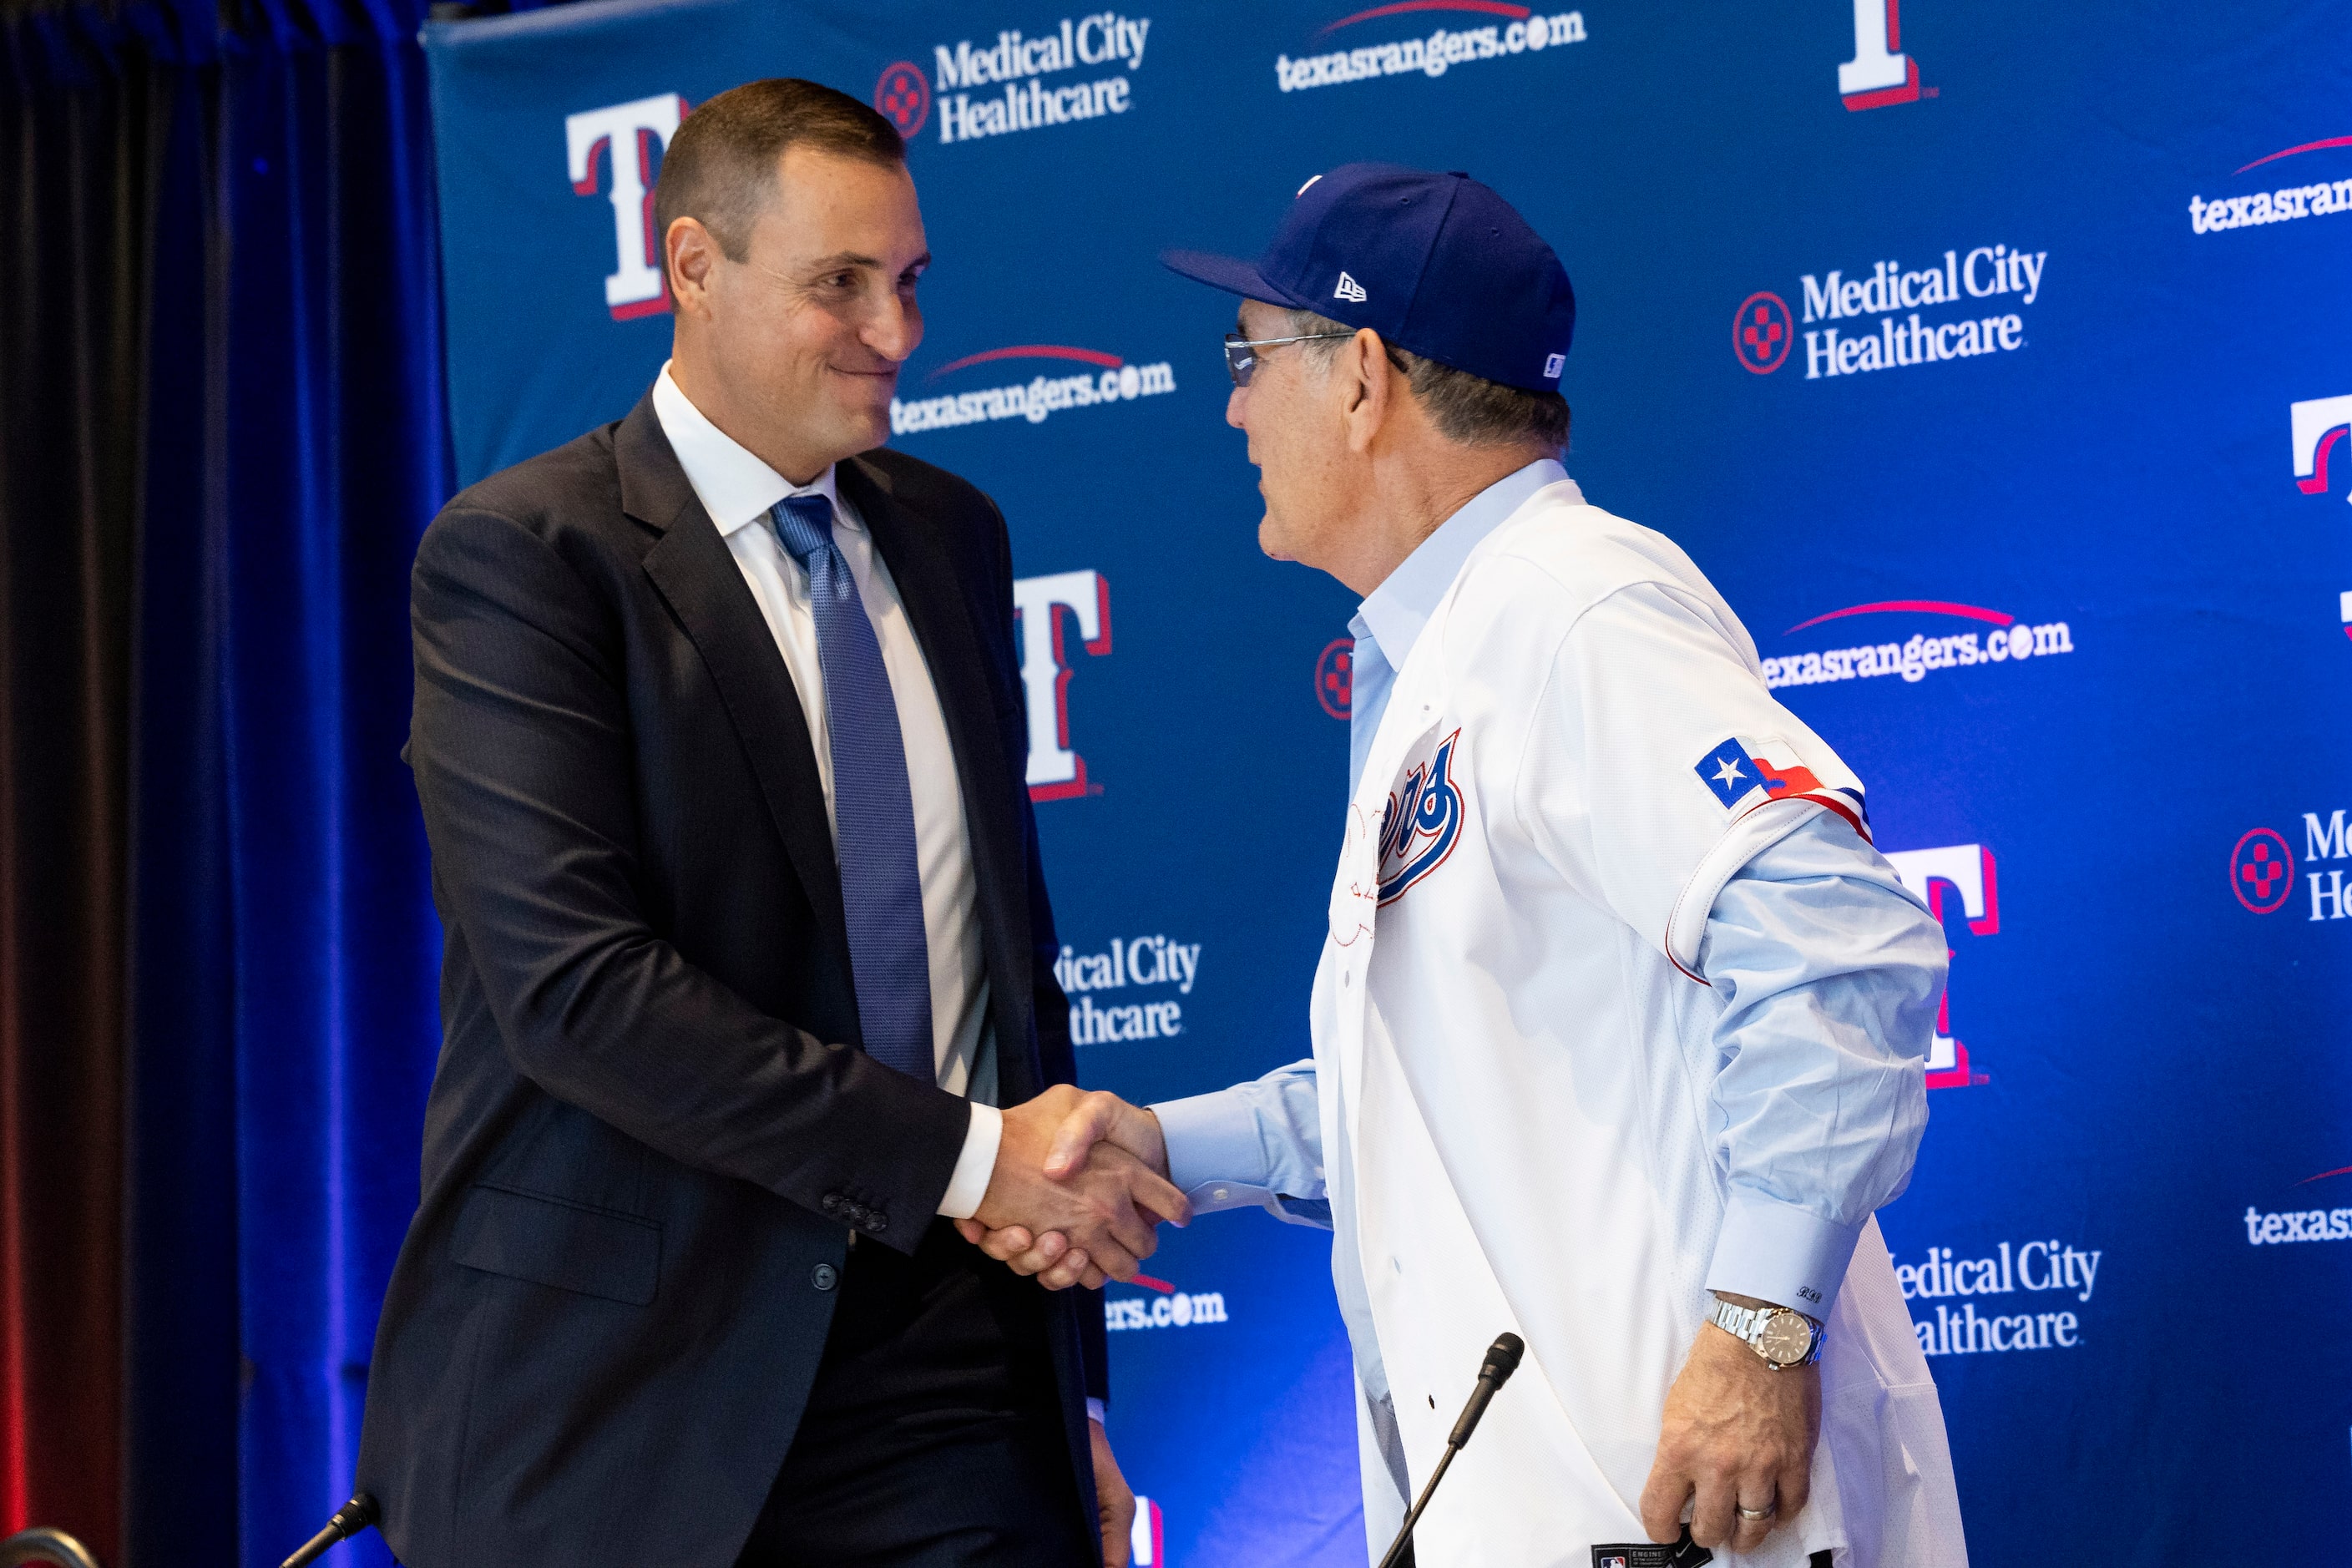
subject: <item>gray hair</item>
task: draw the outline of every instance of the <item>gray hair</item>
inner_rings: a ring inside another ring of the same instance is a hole
[[[1383,342],[1383,348],[1439,432],[1454,442],[1475,446],[1532,443],[1555,451],[1565,448],[1570,433],[1570,409],[1559,392],[1531,392],[1483,378]],[[1291,308],[1284,312],[1286,321],[1284,335],[1352,334],[1355,329],[1310,310]],[[1325,369],[1338,357],[1339,338],[1325,337],[1301,344],[1299,349]]]

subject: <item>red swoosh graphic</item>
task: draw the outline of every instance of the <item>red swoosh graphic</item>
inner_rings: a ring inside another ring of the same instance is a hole
[[[1150,1276],[1139,1273],[1130,1283],[1163,1293],[1172,1293],[1176,1289],[1173,1284]]]
[[[1926,600],[1896,600],[1856,605],[1822,615],[1788,628],[1788,635],[1829,621],[1857,615],[1902,612],[1943,614],[1974,619],[2002,626],[2012,625],[2014,617],[2000,611],[1950,602]]]
[[[1320,28],[1314,36],[1319,37],[1344,27],[1361,22],[1410,13],[1433,11],[1474,12],[1522,20],[1531,14],[1529,7],[1499,0],[1399,0],[1395,3],[1374,7],[1342,18]]]
[[[2284,150],[2256,160],[2233,172],[2242,174],[2251,169],[2273,161],[2316,150],[2352,146],[2352,135],[2317,141]]]
[[[2352,1165],[2319,1173],[2295,1184],[2305,1184],[2333,1176],[2352,1173]]]
[[[927,379],[937,379],[962,368],[984,363],[1013,358],[1054,358],[1084,362],[1109,368],[1120,368],[1124,362],[1119,356],[1097,351],[1062,345],[1033,344],[1011,346],[973,354],[955,360],[930,372]]]

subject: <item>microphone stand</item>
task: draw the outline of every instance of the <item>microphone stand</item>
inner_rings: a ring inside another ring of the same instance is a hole
[[[1399,1532],[1379,1568],[1401,1568],[1411,1560],[1413,1531],[1456,1455],[1467,1443],[1493,1396],[1516,1371],[1525,1350],[1520,1337],[1507,1332],[1498,1336],[1487,1352],[1471,1395],[1449,1437],[1445,1452],[1403,1521]]]
[[[377,1522],[381,1516],[379,1506],[371,1494],[362,1492],[357,1494],[331,1518],[326,1526],[281,1564],[281,1568],[303,1568],[316,1561],[335,1545],[352,1537]]]

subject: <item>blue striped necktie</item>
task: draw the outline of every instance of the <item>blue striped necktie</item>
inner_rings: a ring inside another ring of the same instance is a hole
[[[834,538],[832,503],[822,494],[784,498],[772,511],[777,534],[785,550],[806,569],[825,697],[838,865],[854,983],[865,1047],[877,1060],[926,1082],[936,1081],[929,964],[913,810],[906,755],[888,672],[854,576]]]

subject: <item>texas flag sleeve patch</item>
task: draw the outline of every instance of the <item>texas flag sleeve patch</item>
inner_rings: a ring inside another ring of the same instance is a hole
[[[1769,801],[1795,797],[1812,800],[1840,813],[1868,838],[1861,798],[1852,791],[1825,789],[1812,771],[1799,761],[1793,750],[1775,738],[1760,740],[1734,735],[1713,746],[1695,765],[1695,773],[1725,808],[1737,817]]]

